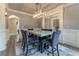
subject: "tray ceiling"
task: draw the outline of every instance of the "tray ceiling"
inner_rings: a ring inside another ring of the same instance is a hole
[[[13,9],[25,12],[30,13],[32,14],[36,12],[36,4],[34,3],[8,3],[8,7],[12,9]],[[62,3],[41,3],[41,7],[43,11],[48,11],[56,7]]]

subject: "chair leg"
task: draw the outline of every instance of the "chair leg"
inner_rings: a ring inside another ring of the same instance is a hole
[[[44,43],[43,45],[42,43],[40,47],[41,49],[41,54],[43,51]]]
[[[54,51],[52,47],[52,56],[54,56]]]
[[[28,49],[26,49],[26,55],[25,53],[26,57],[28,53]]]
[[[25,50],[25,43],[23,43],[23,53]]]
[[[40,41],[40,48],[41,54],[43,51],[44,44],[43,41]]]
[[[21,46],[22,48],[23,46],[23,40]]]
[[[57,46],[57,53],[59,57],[59,53],[58,44]]]
[[[28,44],[26,47],[26,55],[25,53],[26,57],[28,53]]]
[[[33,42],[32,46],[33,44],[33,48],[35,48],[35,44]]]

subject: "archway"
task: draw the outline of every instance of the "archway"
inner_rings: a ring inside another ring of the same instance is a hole
[[[8,26],[9,34],[10,36],[15,35],[17,39],[15,40],[18,41],[19,41],[19,33],[18,33],[20,28],[19,27],[19,17],[15,15],[10,15],[8,18]]]

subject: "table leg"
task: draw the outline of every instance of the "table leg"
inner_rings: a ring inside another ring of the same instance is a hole
[[[39,50],[42,54],[43,50],[43,44],[42,39],[43,38],[39,37]]]

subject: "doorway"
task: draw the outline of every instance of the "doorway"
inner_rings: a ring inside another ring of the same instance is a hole
[[[56,28],[56,27],[60,28],[59,23],[59,19],[54,19],[53,22],[53,27]]]
[[[8,17],[8,24],[9,36],[16,36],[16,42],[20,41],[19,40],[19,35],[20,37],[19,30],[20,30],[19,23],[19,17],[16,16],[16,15],[12,15]]]

